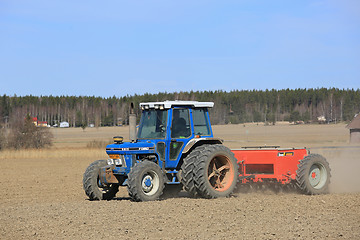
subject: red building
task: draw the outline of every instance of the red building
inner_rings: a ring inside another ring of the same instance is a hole
[[[33,117],[32,120],[33,124],[38,127],[47,127],[47,121],[39,121],[37,117]]]

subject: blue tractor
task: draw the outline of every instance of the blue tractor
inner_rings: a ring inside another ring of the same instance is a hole
[[[108,200],[114,198],[120,186],[127,186],[129,196],[135,201],[149,201],[158,199],[168,191],[179,191],[183,188],[192,196],[197,196],[207,198],[227,197],[232,193],[236,185],[238,173],[238,166],[233,153],[222,144],[222,140],[213,137],[208,108],[213,107],[214,103],[210,102],[184,101],[166,101],[158,102],[139,103],[142,113],[140,123],[136,132],[136,116],[132,113],[129,118],[130,132],[130,142],[123,142],[123,137],[114,137],[114,143],[107,146],[106,151],[109,157],[107,160],[99,160],[94,162],[86,169],[83,179],[83,186],[86,194],[90,200]]]

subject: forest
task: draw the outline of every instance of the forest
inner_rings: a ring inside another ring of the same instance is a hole
[[[126,125],[129,113],[130,103],[133,101],[136,113],[140,113],[139,102],[174,100],[212,101],[216,104],[210,111],[212,124],[235,124],[249,122],[257,122],[274,123],[278,121],[301,121],[306,123],[317,122],[318,117],[324,116],[327,122],[350,121],[360,110],[360,89],[317,88],[317,89],[304,89],[260,90],[206,91],[175,92],[171,93],[161,92],[156,94],[130,95],[119,97],[114,96],[107,98],[91,96],[10,96],[4,95],[0,97],[0,124],[4,126],[23,120],[26,116],[37,117],[39,121],[45,121],[52,126],[63,121],[69,122],[70,127],[85,127],[91,125],[96,127],[105,126]]]

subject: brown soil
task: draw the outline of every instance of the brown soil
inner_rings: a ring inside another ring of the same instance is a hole
[[[254,144],[263,144],[272,140],[277,144],[286,142],[283,137],[294,130],[298,137],[292,135],[285,146],[301,145],[313,147],[312,151],[324,155],[330,163],[332,174],[331,194],[316,196],[308,196],[288,191],[277,194],[267,189],[259,190],[248,193],[236,192],[233,197],[210,200],[189,198],[184,191],[177,197],[151,202],[133,202],[129,200],[126,189],[122,187],[115,200],[107,201],[88,201],[82,188],[82,175],[87,166],[95,160],[105,158],[104,149],[84,149],[81,145],[99,136],[110,136],[110,130],[74,130],[67,129],[63,133],[58,130],[55,146],[50,150],[35,151],[0,152],[0,239],[141,239],[296,239],[360,239],[360,178],[357,172],[360,168],[359,159],[359,146],[348,146],[346,132],[339,135],[343,127],[334,126],[333,131],[325,125],[323,131],[330,133],[326,143],[322,143],[314,138],[306,139],[302,137],[305,133],[316,134],[319,128],[302,126],[302,131],[298,130],[298,126],[271,126],[267,128],[251,126],[246,134],[246,127],[240,126],[216,126],[215,130],[229,147],[249,145],[256,139],[262,139]],[[236,139],[234,132],[235,127],[242,136]],[[260,132],[264,130],[268,131],[261,136]],[[77,136],[72,138],[67,132]],[[323,148],[329,146],[336,148]],[[69,148],[75,146],[79,148]]]

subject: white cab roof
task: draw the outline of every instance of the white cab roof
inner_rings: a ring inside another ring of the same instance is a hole
[[[172,107],[173,106],[190,106],[196,108],[200,108],[204,107],[211,108],[215,105],[214,104],[213,102],[207,102],[189,101],[166,101],[162,102],[152,102],[140,103],[140,107],[150,106],[148,107],[151,108],[155,108],[155,106],[160,106],[160,105],[164,106],[165,109],[168,109]]]

